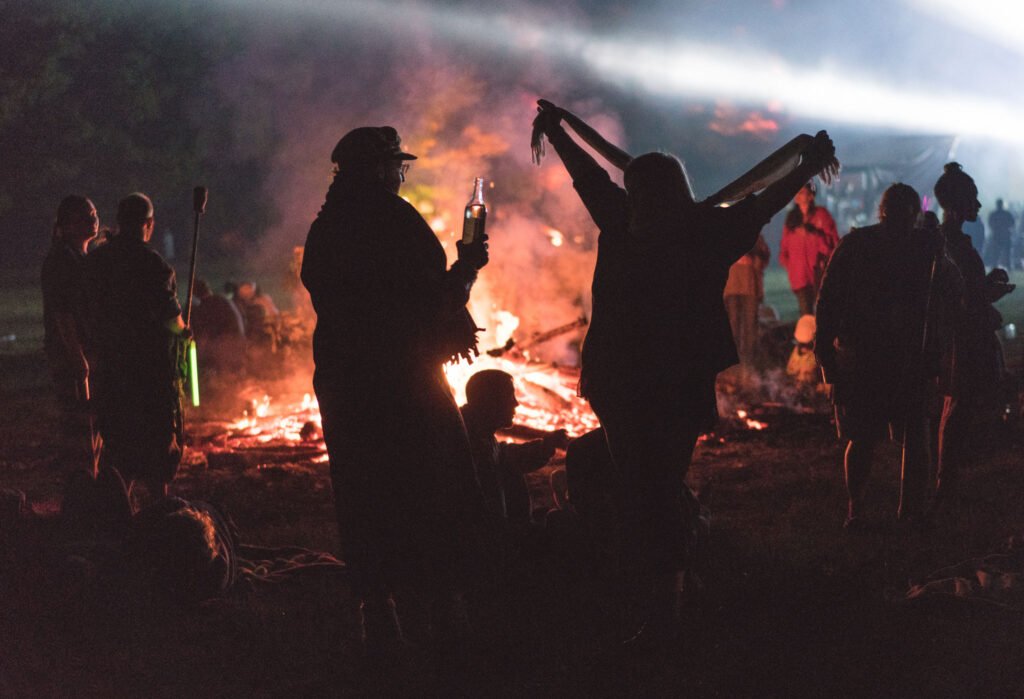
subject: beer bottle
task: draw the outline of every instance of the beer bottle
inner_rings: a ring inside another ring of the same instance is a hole
[[[483,195],[484,178],[477,177],[474,182],[474,188],[472,196],[465,208],[462,244],[471,244],[485,234],[487,210]]]

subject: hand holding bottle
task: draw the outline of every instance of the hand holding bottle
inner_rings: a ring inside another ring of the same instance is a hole
[[[487,243],[488,237],[485,233],[471,243],[456,242],[456,246],[459,262],[468,266],[475,270],[481,269],[488,264],[489,260],[488,245]]]

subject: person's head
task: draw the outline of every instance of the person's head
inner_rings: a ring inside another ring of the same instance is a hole
[[[417,159],[417,156],[402,151],[400,138],[396,130],[388,125],[379,127],[359,127],[348,132],[339,141],[332,152],[331,159],[336,166],[339,174],[364,179],[377,179],[390,191],[397,193],[405,179],[405,174],[408,168],[408,161]]]
[[[225,592],[231,580],[229,541],[230,537],[208,511],[176,498],[169,498],[157,503],[136,526],[136,537],[140,555],[138,562],[145,574],[166,593],[182,602],[197,603],[220,596]]]
[[[117,221],[120,235],[128,235],[147,242],[151,239],[154,228],[154,210],[152,202],[149,197],[144,194],[137,192],[129,195],[119,202],[117,214]]]
[[[467,405],[489,429],[493,430],[507,427],[512,424],[516,408],[519,404],[516,398],[512,375],[503,371],[490,369],[477,372],[470,377],[466,385]]]
[[[195,297],[201,300],[211,297],[213,295],[212,290],[208,283],[204,278],[196,279],[194,291]]]
[[[624,185],[629,197],[631,213],[631,226],[634,231],[644,229],[665,227],[666,219],[694,205],[694,195],[687,173],[681,161],[673,155],[659,152],[651,152],[639,156],[631,160],[624,173]]]
[[[921,198],[915,189],[903,183],[895,183],[886,189],[882,196],[879,206],[878,216],[880,221],[887,226],[895,230],[908,231],[912,229],[921,211]]]
[[[809,210],[814,209],[815,205],[816,189],[813,181],[809,181],[798,191],[794,197],[794,202],[801,212],[805,213]]]
[[[997,198],[995,201],[995,206],[997,211],[1002,211],[1004,207],[1004,202],[1002,198]]]
[[[944,171],[934,185],[934,193],[938,202],[943,209],[945,217],[959,221],[975,221],[981,205],[978,199],[978,189],[973,179],[964,171],[959,163],[952,162],[944,165]]]
[[[255,298],[257,291],[257,286],[255,282],[245,281],[238,284],[235,290],[235,298],[243,302],[247,302],[252,300]]]
[[[916,224],[919,229],[931,231],[939,230],[940,224],[937,214],[935,212],[926,210],[927,211],[922,211],[917,220]]]
[[[794,329],[794,342],[798,345],[808,347],[813,344],[816,332],[816,319],[814,315],[807,314],[800,317]]]
[[[99,221],[95,206],[88,198],[78,195],[69,195],[59,202],[53,230],[54,237],[62,240],[69,245],[83,249],[98,233]]]

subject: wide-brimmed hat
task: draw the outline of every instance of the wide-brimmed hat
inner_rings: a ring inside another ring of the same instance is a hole
[[[359,127],[348,132],[338,142],[331,155],[331,161],[340,167],[344,167],[373,165],[388,160],[417,160],[415,155],[402,151],[400,138],[395,128],[388,126],[380,127]]]

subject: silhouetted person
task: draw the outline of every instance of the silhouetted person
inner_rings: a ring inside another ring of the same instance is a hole
[[[980,217],[972,221],[964,221],[961,225],[961,232],[967,235],[973,247],[978,253],[980,257],[984,251],[986,246],[986,228]]]
[[[87,387],[95,360],[93,334],[84,267],[88,244],[98,233],[98,217],[93,203],[83,196],[71,195],[63,199],[58,207],[51,246],[42,265],[41,278],[43,298],[44,346],[50,371],[61,412],[61,441],[59,458],[70,458],[79,466],[88,463],[90,436],[87,412]]]
[[[105,443],[103,465],[116,467],[128,482],[142,480],[153,497],[165,493],[178,468],[182,453],[182,411],[175,343],[186,331],[176,293],[175,272],[149,244],[154,228],[153,204],[145,194],[134,193],[121,200],[117,212],[118,235],[89,255],[89,274],[97,331],[98,367],[96,391],[98,426]]]
[[[955,162],[946,165],[934,188],[936,198],[943,210],[941,229],[945,237],[947,251],[961,273],[963,280],[963,310],[955,324],[955,332],[952,380],[945,388],[946,396],[940,428],[936,508],[940,509],[959,492],[959,470],[970,460],[971,447],[970,439],[975,421],[995,404],[1001,380],[1000,349],[995,331],[1002,326],[1002,317],[992,304],[1013,290],[1005,271],[996,267],[987,276],[982,259],[962,229],[964,222],[976,221],[981,205],[977,198],[978,191],[973,179]]]
[[[313,344],[315,365],[314,385],[321,409],[344,558],[351,569],[354,595],[362,601],[368,643],[399,634],[391,596],[397,589],[413,587],[435,606],[437,634],[451,633],[461,618],[461,594],[466,588],[468,550],[474,524],[483,511],[465,427],[441,366],[455,356],[475,352],[475,326],[465,307],[478,270],[489,261],[485,239],[467,246],[457,243],[459,258],[448,270],[442,245],[414,207],[397,195],[412,155],[401,150],[399,135],[392,127],[360,127],[344,135],[331,154],[338,170],[306,241],[301,276],[318,317]]]
[[[829,262],[818,299],[815,353],[830,385],[839,435],[848,442],[845,457],[845,472],[849,501],[846,528],[853,531],[865,528],[865,495],[875,449],[889,434],[903,448],[899,516],[902,521],[922,516],[930,462],[930,433],[926,411],[926,386],[938,376],[943,334],[942,319],[949,318],[959,297],[957,270],[942,254],[943,241],[938,230],[914,229],[921,203],[917,191],[900,182],[887,188],[880,203],[878,224],[854,230],[844,237]]]
[[[995,201],[996,209],[988,217],[988,225],[989,237],[986,244],[985,257],[989,266],[1011,269],[1012,265],[1011,249],[1015,221],[1013,215],[1005,209],[1003,199],[999,198]]]
[[[242,317],[233,302],[224,295],[214,294],[205,280],[199,278],[195,283],[195,299],[190,320],[190,324],[195,337],[201,374],[209,373],[220,376],[227,375],[236,375],[244,370],[246,353],[246,341]]]
[[[759,335],[758,312],[759,306],[764,297],[764,270],[770,260],[770,250],[762,235],[759,235],[753,248],[744,255],[730,267],[724,291],[724,300],[741,365],[746,369],[752,369],[756,364]]]
[[[565,448],[568,440],[565,430],[557,430],[541,438],[518,444],[497,442],[495,431],[512,426],[516,407],[518,406],[512,376],[501,370],[483,370],[472,375],[466,385],[467,403],[461,408],[474,458],[485,504],[492,517],[522,527],[531,522],[531,504],[524,474],[535,471],[548,463],[557,448]]]
[[[794,205],[787,214],[780,245],[779,262],[787,271],[791,288],[798,302],[800,316],[814,313],[814,306],[824,268],[832,252],[838,244],[839,238],[834,220],[825,208],[815,204],[815,188],[813,182],[808,182],[798,192],[794,200]]]
[[[715,382],[717,373],[738,361],[724,306],[723,291],[730,266],[754,246],[761,228],[810,178],[833,162],[834,147],[824,131],[817,136],[798,167],[762,192],[725,209],[695,201],[683,164],[675,156],[652,152],[635,158],[605,141],[599,152],[624,172],[625,190],[612,182],[607,172],[561,128],[562,119],[579,119],[542,99],[535,127],[542,129],[564,163],[583,202],[600,231],[594,280],[592,318],[583,347],[580,389],[600,418],[610,452],[624,479],[625,552],[636,559],[638,568],[655,589],[652,618],[670,627],[677,611],[682,571],[691,562],[699,503],[683,482],[698,435],[714,427],[717,417]]]

